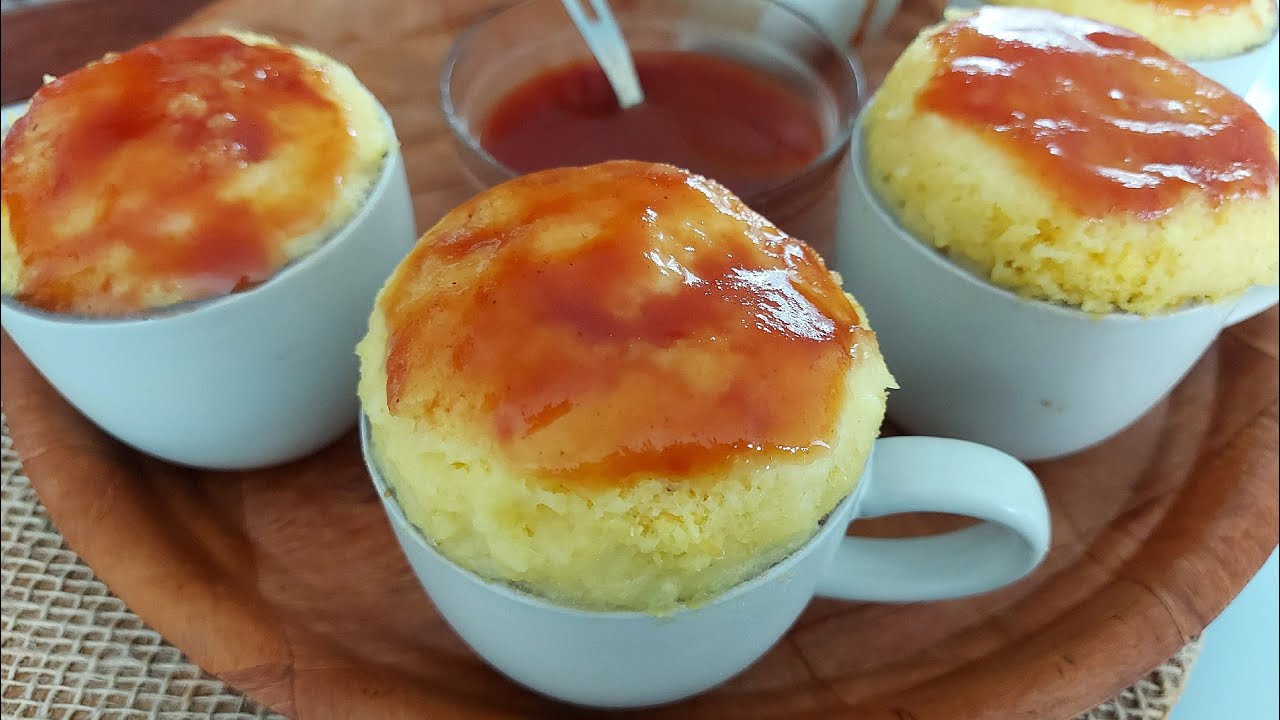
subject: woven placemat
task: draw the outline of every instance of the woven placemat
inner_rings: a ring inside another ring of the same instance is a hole
[[[2,574],[0,663],[3,718],[42,720],[177,720],[182,719],[239,720],[280,718],[201,670],[127,608],[65,544],[44,511],[14,450],[5,419],[3,423],[3,486],[0,498],[0,549]],[[1114,699],[1076,720],[1164,720],[1179,697],[1199,648],[1195,640],[1174,657]]]

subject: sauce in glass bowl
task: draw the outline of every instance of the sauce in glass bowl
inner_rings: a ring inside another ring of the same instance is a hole
[[[828,135],[816,104],[793,84],[732,59],[706,53],[686,51],[637,51],[635,65],[646,98],[642,104],[622,111],[602,70],[590,59],[568,63],[529,78],[500,99],[485,120],[479,136],[481,146],[506,166],[523,173],[570,165],[587,165],[618,158],[670,163],[719,180],[737,194],[746,197],[770,189],[803,170],[824,151]]]

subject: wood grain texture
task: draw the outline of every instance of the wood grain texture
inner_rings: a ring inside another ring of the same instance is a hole
[[[57,2],[25,6],[5,13],[0,41],[0,102],[8,103],[29,97],[40,85],[44,74],[61,75],[111,51],[125,50],[168,29],[207,4],[210,0],[61,0]]]
[[[1277,543],[1277,310],[1226,331],[1167,400],[1118,437],[1083,454],[1034,467],[1050,500],[1055,530],[1052,554],[1031,578],[998,592],[968,600],[906,606],[815,601],[784,640],[741,677],[697,699],[649,712],[651,717],[803,717],[914,720],[1069,718],[1118,692],[1175,652],[1223,609]],[[97,431],[50,388],[6,336],[3,340],[0,386],[14,440],[35,488],[69,544],[131,608],[203,667],[275,709],[300,720],[352,718],[569,717],[589,713],[556,705],[507,682],[472,655],[431,608],[396,546],[351,436],[299,464],[253,473],[192,472],[141,457]],[[223,0],[183,27],[187,32],[232,24],[315,45],[350,63],[391,111],[402,139],[420,225],[426,225],[469,193],[455,169],[436,103],[435,72],[451,38],[486,2]],[[868,50],[873,78],[934,9],[916,4],[898,20],[893,41]],[[949,520],[915,516],[860,526],[860,530],[889,535],[925,531]]]

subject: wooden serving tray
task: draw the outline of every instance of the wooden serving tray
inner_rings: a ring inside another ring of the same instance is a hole
[[[1122,435],[1086,453],[1034,467],[1050,499],[1056,538],[1049,559],[1032,577],[999,592],[963,601],[902,605],[815,601],[788,635],[754,667],[725,686],[691,701],[651,711],[654,717],[809,717],[899,720],[1069,718],[1115,695],[1199,633],[1249,580],[1277,542],[1278,315],[1274,309],[1225,333],[1169,398]],[[101,434],[49,387],[6,336],[3,340],[3,405],[28,475],[67,542],[131,608],[201,666],[274,709],[300,720],[477,717],[563,717],[579,713],[514,686],[478,661],[435,613],[400,554],[351,436],[305,461],[261,472],[221,473],[186,471],[139,455]],[[238,25],[318,47],[350,63],[393,114],[404,148],[419,221],[425,226],[469,193],[454,170],[437,104],[436,69],[454,34],[489,4],[483,0],[289,0],[223,0],[182,28],[188,31]],[[874,78],[930,14],[916,6],[902,15],[892,40],[867,52]],[[878,534],[913,533],[938,525],[931,517],[901,517],[864,528]]]

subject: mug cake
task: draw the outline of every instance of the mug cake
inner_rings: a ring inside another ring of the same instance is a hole
[[[1034,7],[1097,20],[1128,29],[1145,37],[1167,52],[1184,60],[1204,60],[1224,58],[1245,52],[1266,42],[1277,32],[1277,8],[1275,0],[991,0],[992,4]]]
[[[407,517],[442,555],[466,569],[568,607],[663,614],[699,604],[770,567],[809,540],[827,513],[852,491],[882,421],[887,388],[894,386],[863,313],[810,247],[784,234],[714,181],[665,165],[620,161],[529,174],[483,192],[448,214],[423,237],[382,288],[358,352],[361,363],[360,398],[370,426],[372,459]]]
[[[1275,132],[1242,100],[1132,32],[1090,20],[1032,9],[987,7],[924,32],[907,49],[890,72],[864,117],[867,173],[882,202],[907,230],[997,285],[1025,296],[1094,312],[1164,313],[1192,305],[1231,299],[1252,286],[1277,283],[1277,142]]]
[[[364,334],[375,294],[417,237],[405,169],[390,116],[347,68],[315,51],[284,46],[264,36],[229,34],[165,39],[101,59],[44,85],[8,134],[3,147],[3,292],[0,323],[39,373],[78,411],[118,441],[173,464],[220,470],[258,469],[304,457],[346,433],[358,418],[358,364],[351,350]]]
[[[374,98],[345,66],[318,52],[253,34],[165,38],[100,60],[45,84],[33,97],[28,112],[16,122],[3,145],[2,291],[28,306],[53,313],[114,317],[222,296],[255,287],[292,262],[315,250],[361,207],[395,139]]]

